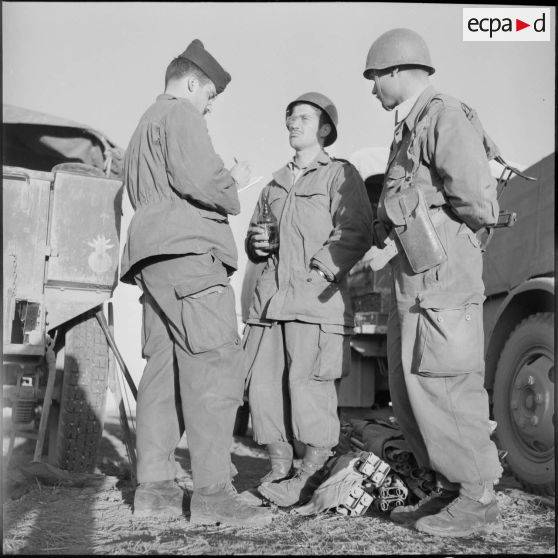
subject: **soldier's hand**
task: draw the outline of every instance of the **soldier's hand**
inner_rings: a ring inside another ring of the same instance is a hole
[[[244,161],[239,161],[231,168],[230,173],[232,177],[233,177],[239,188],[243,188],[249,184],[250,178],[252,173],[248,162]]]
[[[267,231],[263,227],[256,225],[250,225],[248,232],[249,240],[252,252],[259,257],[267,257],[270,253]]]

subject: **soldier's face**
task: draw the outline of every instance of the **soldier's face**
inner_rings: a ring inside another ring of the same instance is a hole
[[[286,118],[286,126],[289,132],[289,143],[293,149],[298,150],[319,145],[323,132],[320,127],[320,110],[309,104],[300,103],[295,105],[291,110],[290,114]]]
[[[192,97],[192,102],[198,111],[204,116],[211,111],[213,102],[217,95],[215,85],[210,81],[202,85],[199,81],[198,81]]]
[[[385,71],[374,71],[373,76],[374,85],[373,86],[372,93],[381,103],[383,108],[389,111],[396,107],[399,103],[398,99],[399,85],[399,73],[389,70]]]

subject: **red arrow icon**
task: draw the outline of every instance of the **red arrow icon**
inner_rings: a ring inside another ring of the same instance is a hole
[[[516,31],[519,31],[526,28],[526,27],[530,27],[530,24],[527,23],[521,20],[516,18]]]

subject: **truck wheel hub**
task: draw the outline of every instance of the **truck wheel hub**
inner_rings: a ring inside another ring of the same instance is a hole
[[[554,445],[554,401],[553,397],[554,387],[554,366],[553,359],[541,353],[531,354],[519,366],[512,386],[510,405],[512,417],[519,436],[528,452],[539,454],[543,452],[553,451]]]

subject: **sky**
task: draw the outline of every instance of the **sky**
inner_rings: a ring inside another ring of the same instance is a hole
[[[369,47],[380,34],[395,27],[410,27],[426,39],[436,71],[431,80],[436,89],[459,98],[477,110],[485,128],[506,158],[527,167],[554,151],[555,113],[555,12],[553,7],[550,42],[463,42],[462,37],[462,11],[468,4],[343,2],[298,3],[80,2],[2,2],[3,102],[79,121],[101,131],[124,149],[142,113],[163,90],[165,69],[172,58],[184,51],[193,38],[198,38],[232,76],[232,81],[218,98],[206,120],[215,148],[229,169],[236,159],[250,161],[254,176],[263,176],[263,181],[240,194],[242,212],[230,221],[239,250],[239,270],[231,280],[239,299],[243,271],[246,261],[242,246],[245,232],[259,192],[274,172],[292,156],[284,123],[285,105],[306,91],[320,91],[332,99],[339,112],[338,140],[327,150],[331,155],[344,158],[365,147],[389,147],[393,132],[393,113],[385,112],[371,93],[372,83],[361,77]],[[141,315],[138,288],[120,284],[114,293],[116,342],[136,379],[143,365],[139,345]],[[125,200],[123,222],[123,238],[133,211]]]

